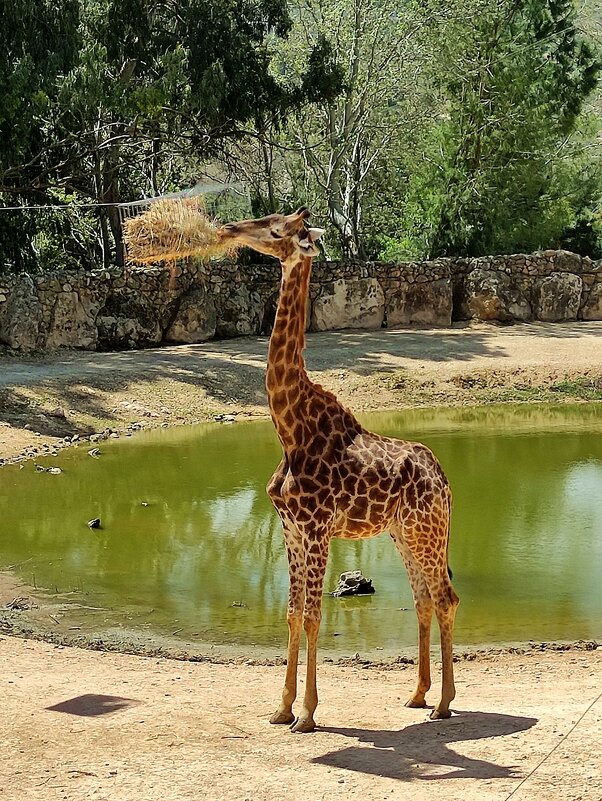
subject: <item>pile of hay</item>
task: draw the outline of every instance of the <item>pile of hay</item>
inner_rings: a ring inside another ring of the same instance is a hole
[[[150,264],[162,262],[171,262],[191,256],[195,256],[206,259],[224,255],[232,250],[231,246],[219,242],[218,227],[204,212],[202,201],[198,198],[164,199],[152,202],[146,211],[123,222],[127,259],[138,264]]]

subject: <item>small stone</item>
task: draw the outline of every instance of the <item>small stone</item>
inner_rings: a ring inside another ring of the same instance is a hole
[[[108,436],[111,438],[115,439],[119,438],[119,434],[117,432],[113,432]]]
[[[90,529],[97,529],[101,528],[101,519],[99,518],[94,518],[90,520],[89,520],[87,524]]]
[[[99,448],[94,448],[89,451],[88,450],[88,455],[92,457],[97,458],[101,455],[101,452]]]
[[[47,473],[54,475],[58,475],[62,473],[62,469],[58,467],[51,467],[47,469]]]

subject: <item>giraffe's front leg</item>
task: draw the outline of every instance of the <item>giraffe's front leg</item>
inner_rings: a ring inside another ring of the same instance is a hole
[[[311,732],[315,729],[314,713],[318,704],[317,679],[317,643],[321,620],[321,613],[323,586],[329,547],[329,537],[321,533],[314,532],[313,537],[310,536],[308,549],[305,597],[305,605],[303,617],[303,626],[306,634],[307,650],[306,687],[301,712],[291,727],[292,732],[304,733]]]
[[[297,692],[297,674],[305,591],[305,561],[302,541],[294,527],[284,516],[283,518],[284,531],[289,565],[289,596],[287,616],[288,629],[289,633],[287,655],[287,665],[284,686],[280,705],[270,719],[271,724],[292,724],[295,719],[292,708]]]
[[[289,612],[287,618],[289,633],[287,656],[287,667],[285,677],[285,681],[280,704],[277,710],[270,718],[270,724],[290,724],[294,722],[295,718],[292,708],[297,692],[297,672],[300,641],[302,626],[302,612]]]
[[[300,713],[291,726],[291,731],[298,733],[307,733],[315,731],[314,713],[318,704],[317,679],[317,642],[321,620],[321,616],[318,612],[319,617],[310,619],[304,616],[303,626],[306,634],[307,644],[307,657],[306,686],[302,708]]]

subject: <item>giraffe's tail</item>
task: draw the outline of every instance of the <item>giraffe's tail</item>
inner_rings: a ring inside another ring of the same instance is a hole
[[[449,543],[451,532],[451,524],[452,502],[452,496],[451,491],[448,484],[448,491],[447,495],[448,503],[448,525],[447,548],[447,569],[448,575],[450,580],[453,579],[453,573],[451,568],[449,565]]]

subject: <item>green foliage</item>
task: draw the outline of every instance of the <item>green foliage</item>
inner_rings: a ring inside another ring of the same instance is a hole
[[[576,377],[578,378],[560,381],[550,387],[551,391],[565,396],[574,397],[588,401],[598,401],[602,400],[602,387],[599,380],[595,380],[587,377]]]
[[[442,120],[433,128],[423,150],[414,164],[405,207],[404,223],[419,250],[428,255],[466,255],[534,249],[553,245],[576,219],[576,207],[569,191],[567,161],[571,159],[571,137],[584,101],[596,84],[600,63],[592,46],[577,35],[572,2],[565,0],[534,0],[519,4],[506,0],[497,4],[477,3],[479,12],[453,38],[448,30],[441,42],[441,72],[436,76],[446,107]]]
[[[311,57],[308,74],[302,76],[301,87],[284,85],[271,71],[271,58],[278,39],[286,36],[291,26],[286,0],[186,0],[180,3],[149,3],[138,0],[58,0],[51,7],[47,0],[5,0],[0,52],[0,202],[6,205],[25,203],[49,204],[56,190],[72,193],[74,200],[111,204],[168,191],[194,180],[201,160],[216,157],[228,139],[242,137],[245,125],[282,124],[287,114],[310,94],[316,100],[337,90],[328,47],[323,41]],[[0,262],[7,270],[71,262],[59,243],[74,224],[81,239],[89,240],[81,215],[45,212],[40,214],[4,217],[0,225]],[[99,207],[96,246],[84,250],[93,263],[118,261],[122,252],[120,219],[114,207]]]
[[[271,0],[179,0],[175,3],[133,0],[0,0],[0,205],[68,203],[68,211],[0,212],[0,271],[115,263],[122,253],[119,215],[111,205],[83,212],[81,202],[116,203],[179,189],[207,175],[246,182],[257,215],[307,202],[328,230],[328,254],[412,261],[438,255],[493,253],[561,247],[602,258],[602,93],[595,94],[601,61],[591,39],[596,31],[594,10],[577,24],[572,0]]]

